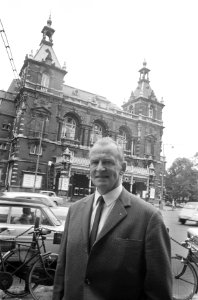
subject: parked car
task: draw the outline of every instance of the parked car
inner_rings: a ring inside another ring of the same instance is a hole
[[[56,216],[53,212],[50,207],[40,203],[36,203],[35,201],[28,201],[21,198],[12,199],[4,197],[0,197],[0,228],[8,228],[1,233],[0,240],[0,246],[1,244],[1,240],[7,239],[11,239],[15,238],[19,242],[31,242],[32,236],[29,232],[31,232],[31,226],[33,228],[36,217],[40,217],[40,225],[53,231],[50,234],[46,236],[46,250],[51,251],[55,253],[59,253],[60,241],[57,245],[55,239],[57,232],[60,236],[64,229],[64,223],[59,219]],[[29,217],[24,219],[24,214],[28,212]],[[52,208],[55,209],[55,207]]]
[[[189,227],[187,231],[187,237],[189,238],[193,238],[194,243],[197,245],[198,245],[198,228],[193,227]]]
[[[55,192],[53,191],[46,191],[43,190],[39,192],[43,195],[46,195],[50,197],[54,202],[55,203],[57,204],[55,205],[63,205],[64,201],[65,200],[61,197],[57,196]]]
[[[188,221],[193,221],[198,222],[198,202],[189,202],[184,205],[184,206],[181,210],[178,217],[179,217],[179,221],[181,224],[185,224],[187,220]]]
[[[38,203],[42,203],[50,207],[53,207],[57,205],[55,201],[53,199],[46,195],[41,195],[40,193],[22,192],[2,192],[0,195],[1,196],[8,198],[14,199],[19,198],[24,199],[29,201],[30,200],[38,201]]]

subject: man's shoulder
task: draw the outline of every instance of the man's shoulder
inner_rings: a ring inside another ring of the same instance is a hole
[[[77,208],[81,206],[90,201],[92,201],[92,200],[94,196],[94,194],[89,194],[91,195],[88,195],[72,203],[74,204],[70,205],[72,206],[70,207]]]
[[[127,204],[133,208],[131,209],[137,208],[148,211],[153,212],[157,211],[157,209],[151,204],[147,202],[143,199],[129,192],[124,188],[120,196],[122,200],[125,204]]]

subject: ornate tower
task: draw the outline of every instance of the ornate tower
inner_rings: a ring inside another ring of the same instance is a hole
[[[163,132],[162,111],[164,106],[163,101],[159,101],[150,85],[149,74],[150,71],[147,67],[146,61],[143,61],[143,67],[139,71],[140,75],[139,76],[138,85],[136,89],[132,92],[130,97],[128,101],[122,105],[123,110],[130,113],[138,119],[137,123],[138,141],[136,145],[136,153],[140,158],[144,158],[144,162],[148,167],[150,171],[150,185],[155,186],[155,190],[157,190],[159,183],[154,179],[159,177],[160,169],[161,161],[160,163],[161,141]]]
[[[56,139],[55,131],[54,127],[57,125],[56,116],[56,108],[61,102],[63,98],[63,80],[66,73],[65,66],[61,67],[53,48],[53,35],[55,31],[51,26],[52,22],[50,16],[46,24],[42,30],[42,38],[39,50],[34,54],[26,55],[23,65],[20,72],[21,86],[18,94],[15,100],[16,106],[16,117],[13,130],[13,137],[10,155],[8,183],[11,189],[26,188],[42,188],[45,180],[43,174],[47,173],[47,161],[52,160],[54,153],[50,146]]]

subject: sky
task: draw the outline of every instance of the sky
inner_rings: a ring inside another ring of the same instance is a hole
[[[121,107],[124,101],[128,100],[132,91],[136,89],[139,76],[139,71],[142,67],[145,59],[150,70],[150,84],[160,102],[163,96],[165,106],[163,110],[163,120],[164,128],[162,154],[166,155],[167,167],[170,167],[174,160],[179,157],[192,158],[198,150],[198,140],[196,135],[198,100],[197,88],[198,70],[198,20],[197,16],[198,6],[197,0],[65,0],[36,0],[32,1],[26,0],[0,0],[0,17],[9,43],[16,68],[19,73],[24,61],[26,54],[30,54],[31,50],[35,53],[38,48],[42,38],[41,31],[46,24],[51,13],[52,26],[55,30],[53,37],[53,48],[61,65],[66,64],[68,73],[65,77],[65,84],[106,97],[107,99]],[[6,90],[14,77],[4,44],[0,37],[0,90]]]

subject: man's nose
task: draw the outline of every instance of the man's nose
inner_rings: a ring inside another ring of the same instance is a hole
[[[96,168],[97,172],[98,170],[101,171],[99,170],[104,170],[104,166],[102,162],[103,161],[99,161]]]

